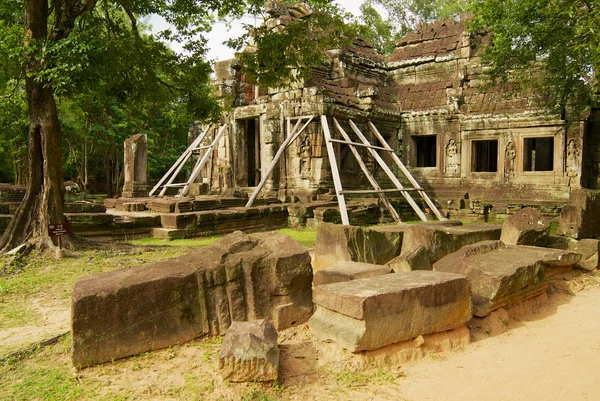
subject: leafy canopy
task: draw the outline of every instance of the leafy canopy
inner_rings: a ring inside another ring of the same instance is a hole
[[[490,33],[492,45],[487,48],[484,54],[484,63],[489,67],[489,76],[493,81],[502,82],[511,81],[520,85],[522,90],[534,90],[542,96],[550,110],[557,112],[564,112],[576,118],[581,112],[590,107],[597,107],[600,99],[600,88],[598,84],[600,61],[600,0],[476,0],[471,8],[474,18],[470,28],[475,31],[485,31]]]

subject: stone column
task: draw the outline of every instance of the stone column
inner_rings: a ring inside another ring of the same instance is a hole
[[[148,196],[147,173],[147,139],[145,134],[137,134],[125,140],[124,145],[124,185],[122,193],[122,197],[126,198],[143,197]]]

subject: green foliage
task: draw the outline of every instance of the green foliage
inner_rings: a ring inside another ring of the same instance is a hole
[[[248,33],[237,39],[228,41],[228,45],[238,50],[244,49],[248,40],[252,35],[253,47],[237,54],[248,79],[253,82],[263,87],[280,87],[295,81],[310,78],[313,67],[323,64],[327,60],[325,50],[338,48],[351,42],[349,38],[355,37],[358,32],[355,25],[345,23],[345,18],[349,16],[340,10],[338,5],[329,1],[317,0],[308,2],[312,7],[312,14],[304,18],[291,20],[285,24],[285,29],[274,29],[266,24],[256,27],[246,26]]]
[[[431,1],[425,0],[371,0],[372,3],[382,5],[389,14],[390,20],[396,23],[398,31],[402,34],[415,30],[420,23],[451,18],[456,18],[467,9],[470,0],[435,0]]]
[[[390,54],[394,49],[396,45],[396,41],[400,36],[395,26],[391,21],[383,19],[379,13],[369,2],[365,2],[360,6],[361,14],[359,19],[357,28],[360,35],[371,42],[379,53],[384,54]]]
[[[600,60],[599,40],[600,14],[600,2],[596,0],[589,1],[575,0],[512,0],[508,1],[492,0],[480,0],[473,3],[471,10],[475,17],[470,28],[476,32],[489,32],[492,44],[486,49],[483,61],[489,68],[489,75],[493,82],[511,82],[517,89],[536,91],[542,98],[552,112],[564,112],[573,117],[578,117],[584,109],[597,106],[600,95],[600,88],[598,84]]]

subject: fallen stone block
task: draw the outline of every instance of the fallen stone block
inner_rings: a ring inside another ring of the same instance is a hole
[[[464,275],[426,271],[417,271],[406,273],[398,273],[352,281],[318,286],[313,289],[313,301],[319,307],[308,323],[314,335],[322,340],[331,340],[352,352],[377,349],[390,344],[411,339],[421,335],[450,330],[464,325],[471,317],[470,284]]]
[[[279,233],[266,233],[249,236],[239,231],[215,241],[208,246],[178,258],[82,278],[75,283],[72,301],[72,316],[73,362],[75,366],[82,367],[180,343],[205,335],[225,334],[232,322],[262,319],[271,320],[277,329],[284,329],[307,321],[313,310],[311,295],[312,271],[308,250],[290,237]]]
[[[430,252],[430,259],[432,263],[451,253],[455,252],[464,246],[487,240],[499,240],[501,232],[501,226],[490,224],[474,224],[462,226],[448,226],[437,224],[416,224],[408,226],[404,234],[401,255],[405,254],[415,247],[422,245]]]
[[[518,246],[506,245],[500,241],[487,241],[466,246],[454,253],[447,255],[433,265],[433,271],[466,274],[471,284],[473,303],[473,314],[478,317],[485,317],[494,310],[527,300],[545,292],[548,284],[547,277],[562,268],[571,268],[580,260],[580,255],[574,252],[530,246]]]
[[[234,382],[257,381],[268,381],[277,380],[279,364],[279,349],[277,343],[278,334],[273,325],[265,320],[258,320],[245,322],[233,322],[224,337],[219,353],[219,368],[222,378]]]
[[[387,230],[381,230],[362,227],[320,222],[318,227],[314,261],[313,266],[316,271],[343,262],[357,262],[377,264],[382,265],[399,254],[406,225],[392,226]]]
[[[575,239],[590,238],[594,238],[600,235],[600,191],[589,190],[581,188],[572,190],[568,204],[562,208],[561,214],[559,220],[558,234],[568,236]]]
[[[378,276],[391,273],[392,269],[389,267],[380,265],[356,262],[345,262],[320,270],[316,272],[313,281],[314,286],[354,280]]]
[[[544,246],[548,240],[550,225],[548,221],[542,216],[538,210],[531,208],[523,208],[515,214],[510,216],[503,224],[500,240],[507,245],[521,245]]]
[[[558,236],[551,236],[546,246],[550,248],[569,250],[581,254],[581,259],[575,267],[579,269],[590,271],[597,269],[599,266],[599,260],[600,240],[594,239],[588,239],[576,240],[571,238]]]
[[[432,264],[431,266],[429,251],[423,245],[419,245],[390,261],[385,265],[390,267],[395,273],[406,272],[417,270],[432,270]]]

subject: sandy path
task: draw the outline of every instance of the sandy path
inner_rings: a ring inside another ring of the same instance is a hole
[[[406,377],[401,385],[400,398],[413,401],[434,400],[573,400],[600,400],[600,288],[596,286],[579,293],[574,297],[563,296],[548,314],[533,316],[534,320],[511,323],[511,330],[501,335],[473,343],[466,351],[448,355],[446,360],[435,361],[426,359],[407,366]]]

